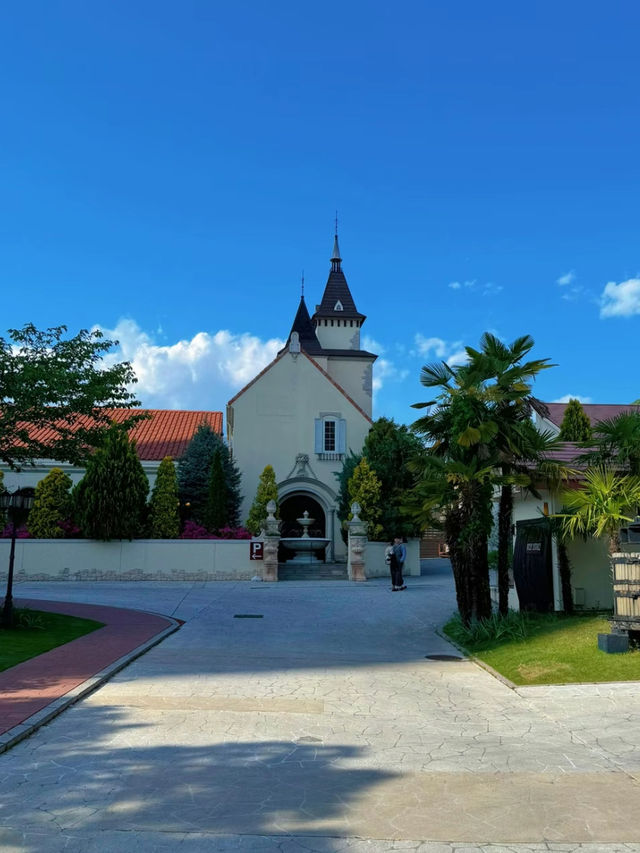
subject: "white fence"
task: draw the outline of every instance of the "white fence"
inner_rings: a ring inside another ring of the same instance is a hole
[[[54,539],[16,539],[14,578],[16,583],[28,581],[189,581],[248,580],[262,573],[262,561],[250,559],[250,540],[145,540],[100,542],[92,540]],[[385,543],[368,542],[366,548],[366,575],[370,578],[388,576],[389,569],[384,560]],[[420,575],[419,540],[411,540],[407,545],[406,575]],[[0,580],[6,580],[10,548],[10,539],[0,539]]]

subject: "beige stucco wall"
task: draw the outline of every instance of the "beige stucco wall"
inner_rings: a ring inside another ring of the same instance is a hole
[[[356,321],[333,319],[333,326],[329,320],[329,325],[325,325],[323,320],[316,328],[316,335],[321,345],[324,349],[360,349],[360,329],[356,327]],[[354,325],[349,325],[352,321]]]
[[[372,413],[372,364],[370,360],[362,359],[347,359],[329,358],[326,369],[329,374],[364,411],[370,418]]]
[[[74,485],[80,481],[84,475],[85,469],[81,467],[59,462],[52,460],[37,460],[33,466],[26,464],[21,472],[12,471],[5,465],[0,464],[0,469],[4,475],[4,487],[11,491],[23,487],[35,487],[49,473],[52,468],[59,468],[70,477]],[[160,461],[143,461],[142,466],[148,478],[151,490],[155,482]]]
[[[278,483],[283,483],[292,474],[298,454],[307,454],[312,472],[323,487],[319,495],[322,503],[335,502],[337,483],[335,475],[342,467],[341,460],[321,460],[315,452],[315,419],[323,415],[332,414],[347,421],[346,446],[359,453],[371,424],[324,375],[304,355],[287,353],[277,361],[252,385],[246,389],[230,407],[233,411],[228,420],[230,443],[234,459],[242,472],[242,487],[243,495],[242,518],[246,518],[255,495],[259,476],[268,463],[274,467]],[[313,477],[305,483],[300,481],[300,491],[314,491]],[[340,547],[341,541],[338,535],[335,544]]]
[[[35,539],[16,541],[14,573],[17,585],[22,581],[91,580],[105,581],[118,580],[246,580],[260,574],[261,562],[250,560],[250,541],[204,540],[146,540],[99,542],[91,540],[56,540]],[[10,540],[0,540],[0,580],[6,576],[9,554]]]
[[[572,574],[571,583],[574,597],[579,609],[605,609],[613,606],[613,594],[606,546],[603,541],[590,538],[586,540],[576,539],[569,543],[568,550]],[[520,520],[540,518],[544,502],[547,501],[550,514],[561,512],[562,506],[560,498],[542,490],[540,500],[525,492],[514,495],[514,509],[513,518],[514,524]],[[560,585],[557,561],[557,550],[554,542],[553,556],[554,590],[557,608],[560,609]]]

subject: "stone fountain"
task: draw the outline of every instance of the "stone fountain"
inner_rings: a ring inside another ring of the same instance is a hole
[[[294,551],[294,557],[286,562],[289,564],[318,564],[323,561],[317,555],[322,554],[331,540],[327,538],[309,536],[308,529],[316,519],[309,517],[309,513],[305,510],[302,518],[295,519],[303,529],[301,537],[285,537],[280,540],[282,545],[289,549]]]

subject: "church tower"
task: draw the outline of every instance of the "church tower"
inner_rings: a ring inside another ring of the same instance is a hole
[[[331,268],[321,303],[316,306],[316,311],[312,318],[317,337],[323,349],[330,350],[360,350],[360,329],[366,317],[357,310],[342,268],[337,232],[336,231],[331,262]]]

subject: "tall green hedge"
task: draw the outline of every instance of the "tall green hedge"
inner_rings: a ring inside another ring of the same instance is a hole
[[[167,456],[162,461],[159,467],[149,503],[149,533],[152,538],[179,538],[180,532],[179,494],[176,468],[171,457]]]
[[[36,486],[34,503],[29,515],[27,526],[32,536],[36,538],[62,538],[65,534],[60,524],[70,518],[73,504],[71,495],[72,479],[58,467],[54,467]]]

